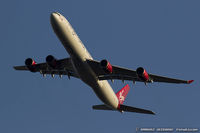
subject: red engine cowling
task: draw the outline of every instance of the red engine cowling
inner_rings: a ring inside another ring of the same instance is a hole
[[[56,68],[57,66],[57,60],[53,57],[55,56],[49,55],[46,57],[46,61],[49,66],[53,68]]]
[[[25,64],[30,71],[32,72],[36,72],[36,67],[35,69],[36,63],[32,58],[28,58],[25,60]]]
[[[113,71],[112,65],[111,65],[109,61],[108,63],[108,61],[104,59],[105,60],[103,60],[100,62],[101,66],[106,73],[111,74]]]
[[[145,69],[141,67],[137,68],[136,72],[138,76],[141,80],[146,82],[149,81],[149,76]]]

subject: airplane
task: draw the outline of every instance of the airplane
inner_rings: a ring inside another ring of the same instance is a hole
[[[55,74],[61,77],[66,74],[70,80],[71,75],[73,77],[78,78],[91,87],[97,96],[104,104],[98,105],[94,105],[92,109],[99,110],[109,110],[123,112],[132,112],[148,114],[156,114],[149,110],[142,109],[125,105],[123,103],[127,95],[130,88],[129,85],[124,86],[119,92],[115,93],[107,80],[116,80],[114,79],[125,81],[123,80],[133,81],[134,84],[137,81],[147,83],[159,82],[172,83],[178,83],[189,84],[193,82],[193,80],[183,80],[165,77],[147,73],[147,72],[143,67],[139,67],[135,70],[132,70],[125,68],[113,65],[106,59],[99,61],[94,60],[83,44],[74,30],[68,21],[64,16],[57,12],[53,12],[50,16],[50,21],[53,29],[55,33],[59,39],[70,56],[69,58],[57,59],[53,56],[49,54],[46,58],[46,62],[37,64],[34,59],[30,58],[26,58],[24,66],[14,66],[14,69],[19,70],[25,70],[33,72],[40,72],[44,76],[49,73],[53,78]]]

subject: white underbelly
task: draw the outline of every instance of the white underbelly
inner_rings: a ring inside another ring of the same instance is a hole
[[[92,88],[95,93],[99,98],[99,99],[107,105],[113,108],[113,109],[117,109],[118,105],[118,100],[115,93],[108,82],[109,81],[103,80],[101,81],[97,79],[95,74],[88,64],[85,62],[74,60],[73,59],[73,64],[82,81],[84,82]]]

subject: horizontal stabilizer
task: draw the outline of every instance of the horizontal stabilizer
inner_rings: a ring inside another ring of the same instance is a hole
[[[96,110],[107,110],[114,111],[118,111],[122,112],[120,111],[129,112],[142,113],[147,114],[151,114],[155,115],[155,113],[149,110],[142,109],[134,107],[124,105],[120,105],[120,109],[118,110],[114,110],[103,104],[101,105],[94,105],[92,108]]]
[[[93,109],[98,110],[113,110],[107,106],[103,104],[101,105],[96,105],[92,106]]]
[[[155,115],[155,113],[149,110],[142,109],[134,107],[124,105],[120,105],[120,109],[126,112],[134,112],[138,113],[151,114]]]

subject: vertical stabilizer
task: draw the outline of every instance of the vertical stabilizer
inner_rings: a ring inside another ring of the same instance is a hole
[[[130,88],[128,84],[121,89],[121,90],[116,93],[117,99],[118,97],[119,103],[120,105],[124,103],[122,102],[124,102],[127,95],[130,89]]]

